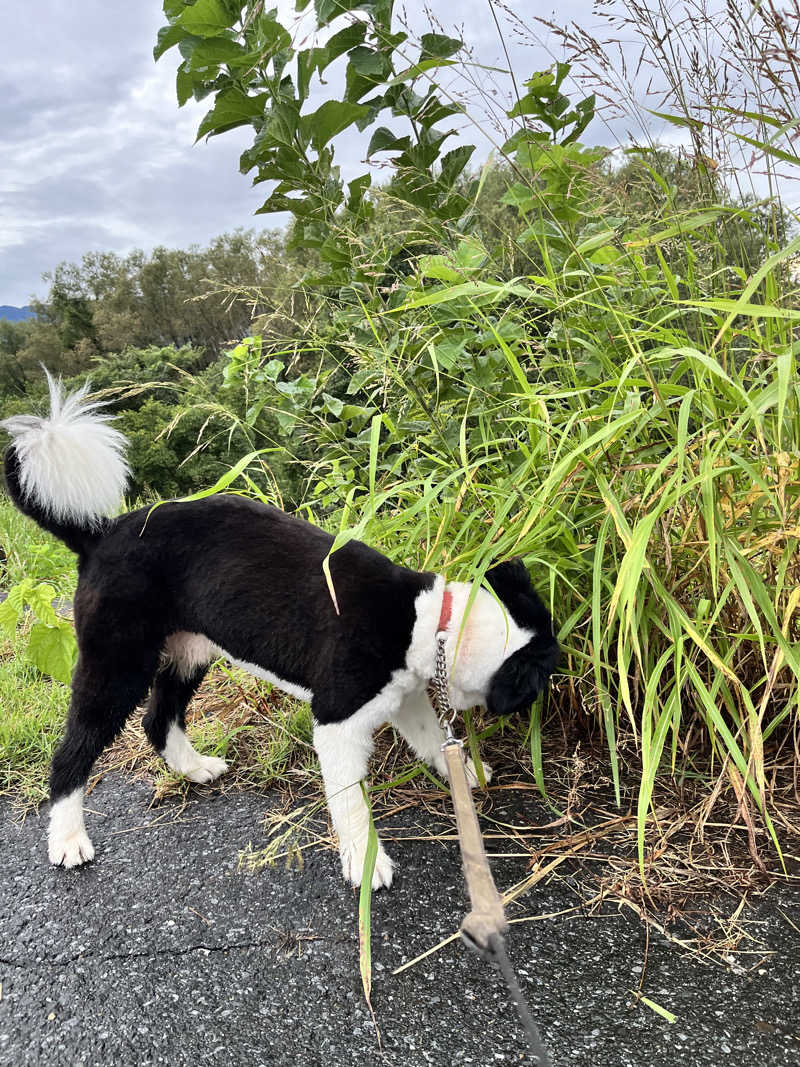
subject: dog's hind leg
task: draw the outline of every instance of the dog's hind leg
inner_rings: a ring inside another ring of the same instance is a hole
[[[54,755],[50,777],[50,794],[51,800],[48,853],[52,864],[74,867],[93,859],[94,850],[85,828],[83,813],[84,789],[94,762],[122,728],[128,716],[146,695],[158,663],[158,652],[127,648],[114,649],[100,659],[81,655],[73,677],[72,694],[65,735]]]
[[[221,758],[202,755],[196,751],[187,738],[185,731],[185,713],[188,705],[206,673],[207,665],[195,666],[186,673],[175,662],[167,662],[158,673],[153,684],[143,725],[149,740],[171,768],[197,783],[205,783],[215,780],[229,768]]]
[[[319,757],[328,805],[334,829],[338,837],[342,869],[345,878],[357,887],[361,882],[369,835],[370,815],[362,792],[361,781],[366,775],[372,748],[373,723],[360,723],[357,715],[343,722],[324,725],[316,724],[314,730],[314,744]],[[393,863],[379,840],[371,886],[375,889],[391,886]]]

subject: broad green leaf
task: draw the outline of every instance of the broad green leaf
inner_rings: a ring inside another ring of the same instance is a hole
[[[263,373],[266,380],[275,382],[285,367],[284,362],[278,359],[271,359],[263,369]]]
[[[422,277],[429,278],[449,283],[459,283],[463,278],[463,272],[458,271],[454,266],[451,258],[443,255],[431,255],[423,257],[420,261],[419,267]]]
[[[21,615],[30,595],[36,584],[32,578],[25,578],[15,585],[9,590],[5,603],[16,612],[18,617]]]
[[[344,422],[352,422],[361,419],[366,419],[373,415],[375,408],[352,404],[345,404],[343,407],[339,416],[340,420]]]
[[[523,158],[522,162],[530,165],[533,154],[544,144],[550,143],[546,132],[535,130],[526,127],[515,132],[502,146],[502,155],[509,159],[522,150]]]
[[[356,119],[366,114],[367,110],[366,106],[341,101],[329,100],[324,103],[312,114],[302,117],[303,127],[310,136],[313,147],[319,151],[336,135],[354,123]]]
[[[576,251],[580,254],[585,254],[603,246],[609,243],[614,237],[616,233],[615,229],[606,228],[583,241],[577,246]]]
[[[195,76],[186,70],[183,65],[178,70],[176,76],[176,93],[179,106],[181,107],[193,96],[195,84]]]
[[[201,121],[197,134],[197,140],[206,135],[216,135],[230,129],[250,123],[255,117],[263,115],[268,98],[267,92],[252,96],[242,93],[240,89],[232,88],[219,92],[214,106]]]
[[[70,682],[73,667],[77,653],[77,645],[72,627],[67,622],[60,622],[55,626],[49,626],[43,623],[36,623],[31,629],[26,655],[27,659],[42,672],[65,684]]]
[[[158,60],[164,53],[182,40],[186,35],[186,30],[180,23],[170,24],[159,29],[157,37],[157,43],[153,50],[154,60]]]
[[[50,626],[57,626],[58,618],[52,604],[56,594],[54,588],[48,584],[44,583],[38,585],[30,591],[27,597],[28,604],[38,620]]]
[[[367,158],[371,157],[375,152],[390,150],[395,150],[402,151],[410,147],[411,141],[410,137],[406,136],[400,137],[386,127],[378,127],[372,134],[367,151]]]
[[[229,64],[242,59],[246,54],[241,45],[231,39],[218,37],[199,40],[192,49],[188,62],[190,71],[202,71],[208,68],[212,68],[216,71],[220,64]]]
[[[317,16],[317,21],[320,28],[326,25],[339,15],[361,8],[363,5],[363,0],[315,0],[315,8]]]
[[[15,606],[9,598],[0,603],[0,627],[7,637],[14,637],[21,613],[21,609]]]
[[[255,30],[254,45],[259,53],[258,57],[261,63],[266,63],[268,58],[275,57],[285,50],[291,49],[292,43],[291,35],[278,19],[278,8],[272,8],[261,13],[255,23]],[[277,64],[275,68],[276,75],[280,74]]]
[[[475,150],[475,145],[463,145],[447,153],[442,157],[440,165],[439,182],[446,186],[452,186],[463,172]]]
[[[460,241],[455,251],[454,260],[457,266],[463,270],[468,271],[476,270],[485,264],[488,258],[488,253],[480,238],[476,236],[467,236]]]
[[[365,198],[366,192],[371,188],[371,175],[368,173],[352,180],[348,184],[348,189],[349,195],[347,203],[347,210],[355,215],[362,209],[362,205],[365,204]]]
[[[447,282],[460,283],[468,275],[481,267],[488,257],[488,253],[478,237],[467,237],[461,241],[452,255],[435,255],[423,257],[420,261],[420,272],[423,276]]]
[[[231,26],[233,20],[223,0],[198,0],[190,6],[185,7],[178,17],[177,22],[190,33],[203,37],[213,37]]]
[[[422,35],[420,39],[421,47],[420,62],[432,57],[445,58],[457,53],[463,46],[462,40],[437,33],[428,33]]]
[[[383,52],[364,46],[359,46],[352,49],[349,53],[349,61],[351,66],[360,76],[371,79],[384,78],[389,69],[387,58]]]
[[[329,411],[336,417],[340,416],[344,407],[344,402],[337,398],[323,391],[323,400],[328,411]]]
[[[322,53],[319,60],[317,68],[321,74],[330,63],[350,49],[354,48],[363,42],[367,29],[366,22],[356,21],[331,36],[325,45],[318,50]]]

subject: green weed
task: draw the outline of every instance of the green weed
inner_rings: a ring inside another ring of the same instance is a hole
[[[0,547],[4,556],[0,573],[0,587],[6,590],[27,578],[37,582],[45,582],[53,587],[55,595],[68,599],[73,595],[77,576],[75,556],[63,543],[41,529],[28,518],[19,512],[7,498],[3,497],[0,501]]]
[[[24,657],[25,637],[21,635],[10,642],[6,642],[0,656],[0,793],[11,796],[15,803],[24,807],[37,805],[46,798],[49,764],[54,750],[62,731],[69,699],[68,687],[42,676],[34,666],[26,662]]]

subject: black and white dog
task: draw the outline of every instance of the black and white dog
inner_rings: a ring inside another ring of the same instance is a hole
[[[338,606],[337,614],[321,566],[331,547],[332,536],[303,520],[237,495],[219,495],[192,502],[171,502],[108,519],[122,498],[129,472],[124,453],[126,441],[83,389],[64,398],[60,382],[50,381],[50,416],[17,416],[0,424],[14,438],[5,455],[5,483],[16,506],[77,553],[79,577],[73,608],[79,649],[66,732],[51,764],[50,862],[74,868],[95,856],[82,817],[84,788],[94,762],[150,692],[143,727],[170,767],[197,782],[211,782],[228,769],[223,760],[198,754],[184,734],[184,713],[212,661],[222,656],[311,704],[315,722],[314,739],[346,880],[360,884],[368,836],[368,814],[361,790],[377,726],[390,720],[417,754],[444,775],[441,732],[425,691],[434,671],[437,632],[444,631],[453,707],[460,709],[483,703],[493,715],[527,710],[555,667],[558,651],[550,617],[519,560],[499,564],[486,574],[494,594],[481,588],[464,620],[471,585],[400,567],[362,543],[352,540],[329,558]],[[391,885],[392,861],[380,846],[372,880],[375,888]]]

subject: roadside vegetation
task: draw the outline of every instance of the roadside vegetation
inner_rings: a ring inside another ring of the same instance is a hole
[[[780,871],[796,850],[800,711],[800,392],[797,373],[799,239],[796,215],[781,194],[797,167],[798,27],[770,2],[747,10],[618,6],[605,41],[534,19],[540,32],[555,35],[566,59],[546,71],[485,71],[440,26],[417,38],[398,25],[390,4],[317,0],[307,48],[262,3],[166,0],[156,56],[176,57],[178,100],[209,98],[200,136],[251,126],[254,139],[240,166],[269,185],[263,211],[289,211],[293,220],[285,233],[228,235],[208,250],[85,259],[58,269],[32,323],[2,324],[0,405],[5,413],[26,409],[41,394],[38,360],[69,377],[90,374],[131,438],[136,497],[177,495],[219,484],[295,510],[346,538],[362,537],[400,563],[480,582],[493,560],[521,555],[556,619],[565,657],[551,690],[523,723],[470,723],[507,757],[507,779],[540,791],[566,821],[581,822],[586,780],[605,776],[635,861],[614,882],[618,895],[645,913],[663,884],[665,911],[700,873],[694,857],[716,834],[708,869],[734,865],[744,881]],[[201,722],[202,741],[221,753],[238,746],[246,781],[287,780],[294,796],[311,766],[307,713],[264,688],[217,673],[202,698],[239,708],[221,733]],[[7,683],[18,712],[0,711],[0,729],[18,719],[2,770],[9,788],[22,767],[47,757],[51,740],[27,749],[24,701],[41,699],[46,730],[56,730],[63,692],[22,663],[18,619],[8,616]],[[45,557],[2,510],[8,581],[42,580],[63,594],[70,579],[39,572]],[[364,131],[363,156],[383,162],[381,185],[370,171],[345,179],[334,156],[337,136]],[[387,738],[383,754],[396,788],[415,788],[423,778]],[[640,141],[599,148],[604,121],[642,130]],[[534,33],[511,12],[489,6],[501,32]],[[495,146],[483,165],[465,139],[473,125]],[[629,80],[631,39],[654,90]],[[649,140],[655,117],[680,143],[672,148]],[[252,457],[234,482],[228,472],[245,456]],[[545,862],[532,847],[534,873]]]

